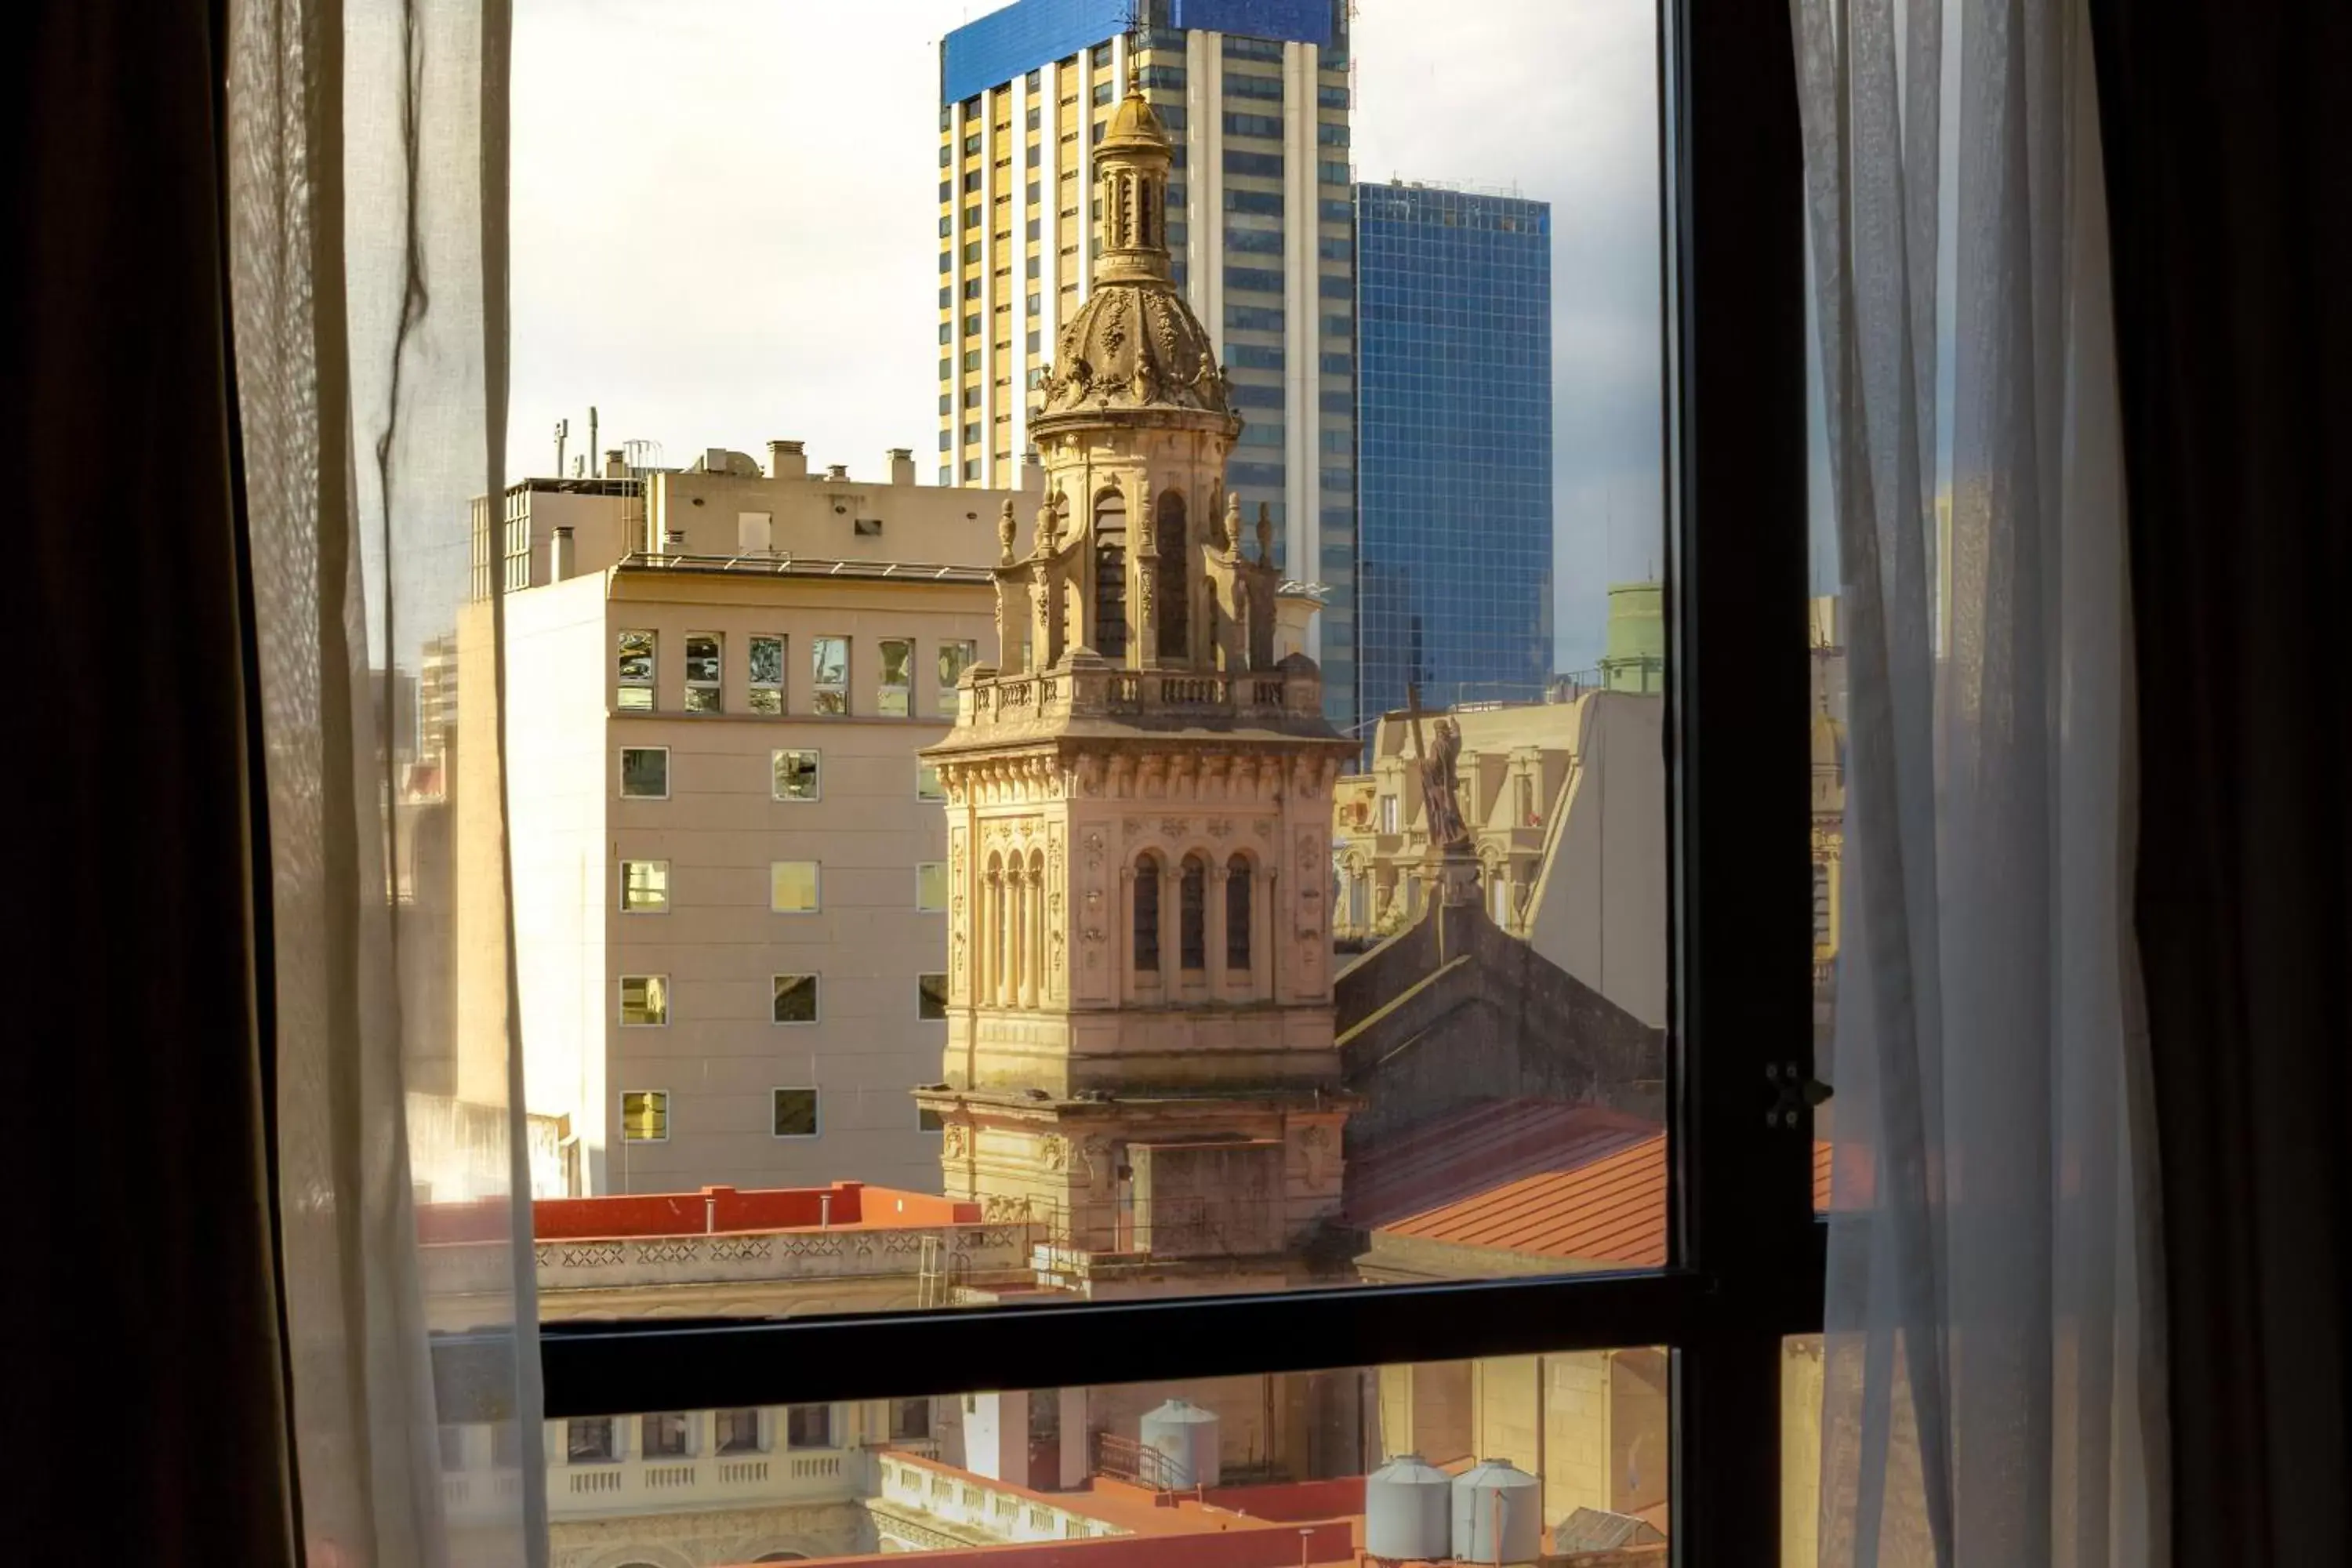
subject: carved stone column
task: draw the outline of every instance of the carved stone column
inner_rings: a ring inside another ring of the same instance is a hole
[[[1258,867],[1253,873],[1252,983],[1251,991],[1253,1000],[1271,1000],[1275,995],[1273,960],[1281,935],[1276,916],[1273,867],[1268,864]]]
[[[1133,861],[1129,859],[1122,863],[1119,873],[1119,893],[1117,909],[1118,931],[1112,948],[1117,969],[1116,992],[1122,1005],[1131,1005],[1137,1000],[1137,951],[1134,944],[1134,927],[1136,905],[1136,872]]]
[[[1000,996],[998,966],[1001,961],[1003,885],[1000,872],[993,868],[984,873],[975,944],[974,989],[976,1005],[985,1007],[997,1005]]]
[[[1024,868],[1023,879],[1024,921],[1023,934],[1024,957],[1021,982],[1021,1005],[1034,1010],[1039,1004],[1041,973],[1045,961],[1044,894],[1042,869],[1034,864]]]

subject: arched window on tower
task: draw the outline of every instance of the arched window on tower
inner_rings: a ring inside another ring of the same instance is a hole
[[[1252,940],[1251,924],[1253,884],[1252,864],[1246,856],[1236,853],[1229,859],[1225,887],[1225,965],[1229,972],[1246,974],[1252,963]]]
[[[1095,557],[1096,574],[1094,648],[1102,658],[1114,663],[1125,660],[1129,637],[1127,602],[1125,512],[1123,499],[1117,488],[1108,488],[1097,495],[1095,507]]]
[[[1188,855],[1182,862],[1180,887],[1180,963],[1183,970],[1205,969],[1205,904],[1206,862],[1197,854]]]
[[[1189,654],[1189,565],[1191,558],[1184,497],[1172,489],[1160,494],[1155,510],[1155,542],[1158,552],[1158,653],[1162,659],[1184,659]]]
[[[1158,858],[1148,853],[1139,858],[1134,879],[1133,942],[1135,969],[1139,973],[1148,972],[1156,974],[1160,968],[1160,869]]]

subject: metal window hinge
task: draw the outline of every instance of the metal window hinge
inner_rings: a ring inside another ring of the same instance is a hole
[[[1775,1098],[1766,1115],[1767,1127],[1793,1129],[1799,1125],[1801,1113],[1829,1100],[1834,1091],[1829,1085],[1807,1075],[1798,1063],[1768,1063],[1766,1076]]]

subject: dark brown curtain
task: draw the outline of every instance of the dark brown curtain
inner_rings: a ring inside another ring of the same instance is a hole
[[[9,658],[18,771],[11,792],[15,1006],[6,1030],[13,1226],[7,1243],[8,1560],[289,1564],[295,1557],[268,1151],[266,917],[254,900],[257,847],[246,700],[250,676],[223,249],[223,3],[196,0],[47,0],[13,16],[5,198],[12,285],[0,337],[0,426],[12,447]]]
[[[2352,7],[2338,0],[2258,4],[2092,0],[2110,211],[2130,523],[2141,778],[2137,919],[2146,973],[2165,1226],[2177,1563],[2352,1563]]]

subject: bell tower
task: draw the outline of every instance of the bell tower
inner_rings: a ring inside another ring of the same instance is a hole
[[[1276,658],[1276,574],[1263,510],[1249,542],[1224,468],[1241,426],[1207,336],[1173,284],[1163,227],[1171,142],[1133,81],[1096,150],[1103,245],[1092,294],[1064,327],[1031,424],[1048,479],[1025,558],[1009,500],[998,525],[997,663],[967,671],[955,730],[929,752],[948,795],[950,880],[950,1020],[942,1083],[917,1096],[942,1122],[943,1191],[1045,1227],[1057,1281],[1098,1296],[1125,1287],[1228,1289],[1235,1273],[1297,1272],[1301,1247],[1339,1206],[1343,1100],[1333,1031],[1328,894],[1332,784],[1353,747],[1322,718],[1320,671],[1303,653]]]

